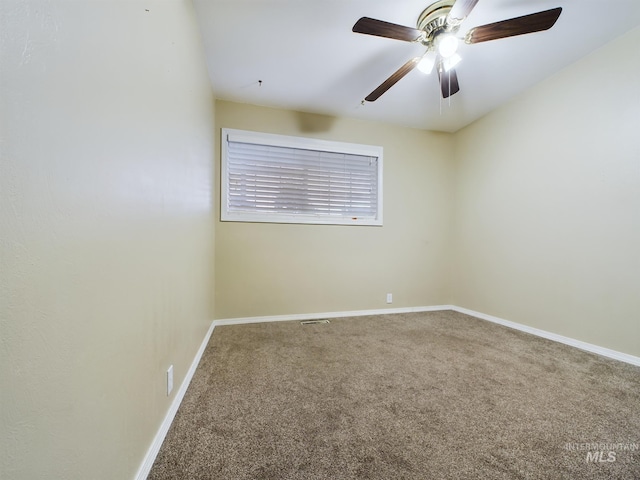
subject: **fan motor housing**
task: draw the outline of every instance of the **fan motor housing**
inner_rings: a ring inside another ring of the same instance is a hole
[[[425,37],[420,41],[423,45],[428,46],[433,45],[436,37],[444,33],[455,32],[458,26],[449,24],[446,21],[449,12],[456,0],[440,0],[427,7],[420,15],[417,22],[417,28],[425,32]]]

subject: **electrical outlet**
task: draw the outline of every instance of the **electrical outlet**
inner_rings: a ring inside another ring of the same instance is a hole
[[[167,373],[167,396],[169,396],[170,395],[173,388],[173,365],[172,365],[168,368]]]
[[[393,300],[392,297],[392,293],[387,293],[386,299],[386,303],[389,304],[391,304]]]

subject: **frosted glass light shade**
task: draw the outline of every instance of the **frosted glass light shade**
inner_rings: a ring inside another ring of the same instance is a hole
[[[456,65],[461,61],[461,57],[457,54],[453,54],[453,55],[449,57],[442,60],[442,66],[445,71],[448,71]]]
[[[453,35],[443,35],[438,42],[438,51],[443,58],[447,58],[450,57],[456,53],[458,46],[458,39]]]
[[[435,52],[431,51],[426,53],[416,67],[425,74],[430,74],[433,69],[436,59]]]

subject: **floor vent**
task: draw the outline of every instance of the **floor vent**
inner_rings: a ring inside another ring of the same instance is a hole
[[[303,321],[299,322],[303,325],[320,324],[328,324],[331,322],[327,319],[318,319],[316,320],[311,320]]]

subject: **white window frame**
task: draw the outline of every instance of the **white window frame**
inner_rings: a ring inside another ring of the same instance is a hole
[[[270,134],[225,128],[221,128],[221,221],[281,223],[344,225],[382,226],[383,188],[383,148],[379,146],[366,145],[300,137]],[[274,146],[369,156],[377,158],[377,201],[375,217],[365,217],[361,218],[324,214],[305,215],[301,214],[286,214],[270,212],[246,212],[230,211],[228,205],[229,183],[228,154],[228,141],[269,146]]]

